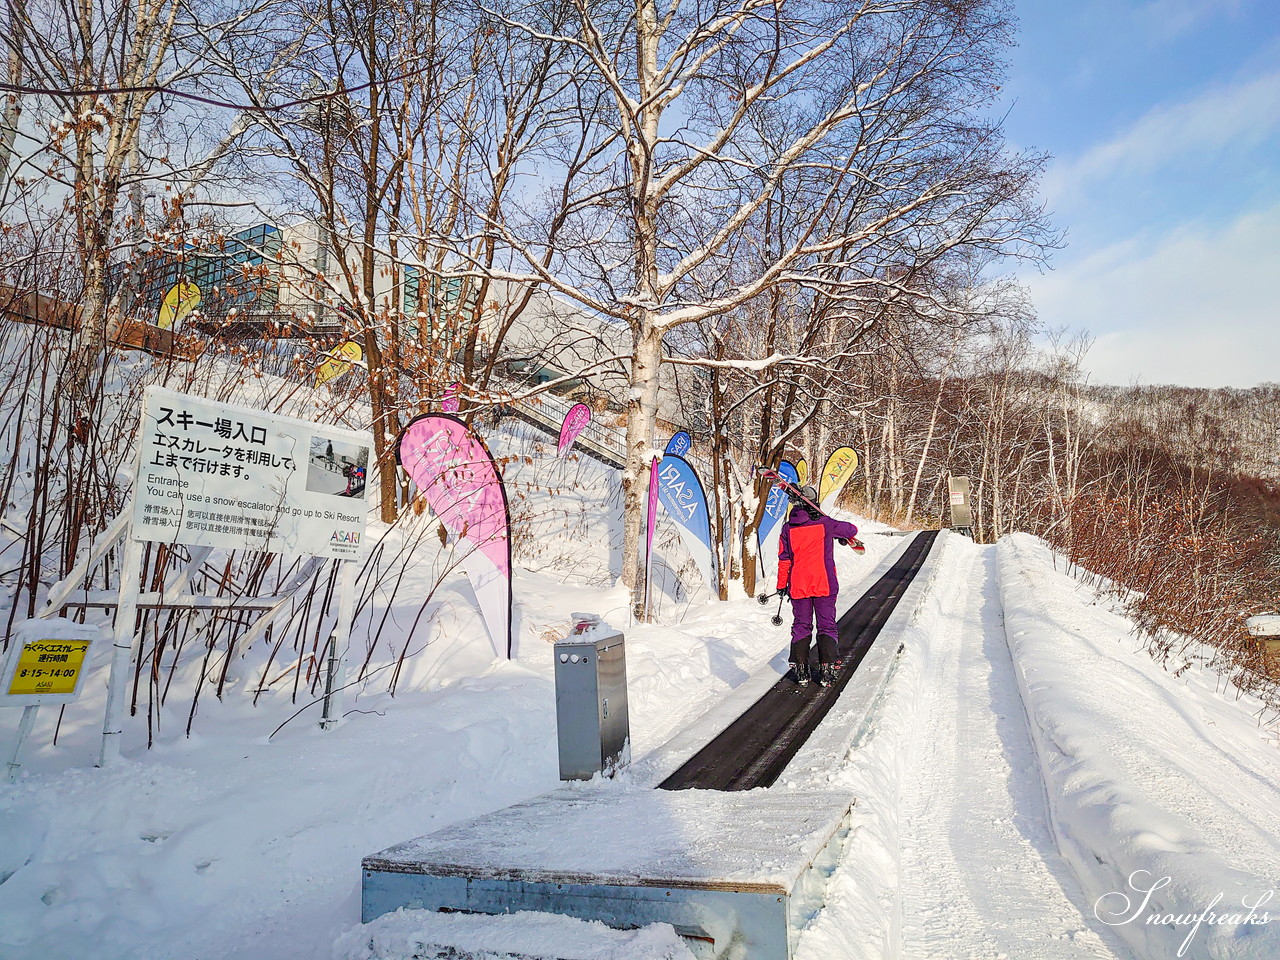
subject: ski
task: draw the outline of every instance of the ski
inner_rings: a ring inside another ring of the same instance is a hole
[[[800,487],[772,468],[757,467],[756,472],[759,477],[775,485],[781,486],[792,500],[802,503],[819,515],[824,513],[819,505],[805,495]],[[858,554],[865,554],[865,546],[859,539],[855,538],[847,541],[841,538],[841,543],[846,543]]]

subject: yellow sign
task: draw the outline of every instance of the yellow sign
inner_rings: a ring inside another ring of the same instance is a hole
[[[342,376],[351,370],[354,361],[359,361],[363,359],[363,351],[361,346],[354,341],[347,341],[339,346],[327,352],[324,359],[317,368],[315,382],[316,387]]]
[[[823,503],[836,496],[856,471],[858,464],[858,457],[855,451],[848,447],[840,447],[831,454],[822,473],[819,486],[819,502]]]
[[[200,304],[202,299],[199,286],[183,278],[170,289],[164,298],[158,313],[156,325],[163,329],[174,329]]]
[[[75,692],[76,684],[91,641],[71,639],[64,640],[44,639],[26,643],[19,654],[8,692],[9,695],[71,694]]]

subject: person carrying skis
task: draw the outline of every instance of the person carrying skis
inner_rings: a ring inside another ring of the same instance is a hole
[[[838,649],[836,615],[836,597],[839,589],[834,561],[834,541],[855,540],[858,530],[854,524],[825,516],[816,508],[817,495],[812,485],[801,489],[804,499],[796,499],[781,533],[779,547],[778,592],[791,599],[793,612],[792,636],[789,661],[798,684],[807,684],[810,679],[810,647],[815,619],[820,667],[816,681],[825,688],[834,682]]]

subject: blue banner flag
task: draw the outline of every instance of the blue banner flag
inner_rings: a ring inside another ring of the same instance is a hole
[[[778,544],[782,528],[782,521],[786,518],[789,511],[790,501],[782,486],[775,484],[770,489],[767,495],[765,510],[757,529],[758,554],[766,579],[771,580],[776,574],[778,558]],[[798,473],[794,465],[786,461],[781,461],[778,472],[792,483],[798,483]]]
[[[709,589],[718,597],[718,582],[715,577],[715,554],[705,493],[693,467],[678,455],[665,455],[660,462],[658,469],[658,500],[665,511],[675,521],[683,542],[696,563]]]
[[[688,433],[684,431],[679,431],[672,436],[667,445],[664,452],[665,455],[675,455],[683,458],[689,451],[692,445],[691,439]]]

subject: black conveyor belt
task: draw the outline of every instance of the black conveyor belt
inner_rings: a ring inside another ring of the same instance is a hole
[[[925,560],[938,534],[937,530],[918,533],[893,565],[838,621],[840,652],[843,661],[836,682],[827,689],[812,683],[803,687],[784,677],[740,717],[658,786],[662,789],[744,790],[772,785],[833,706]]]

